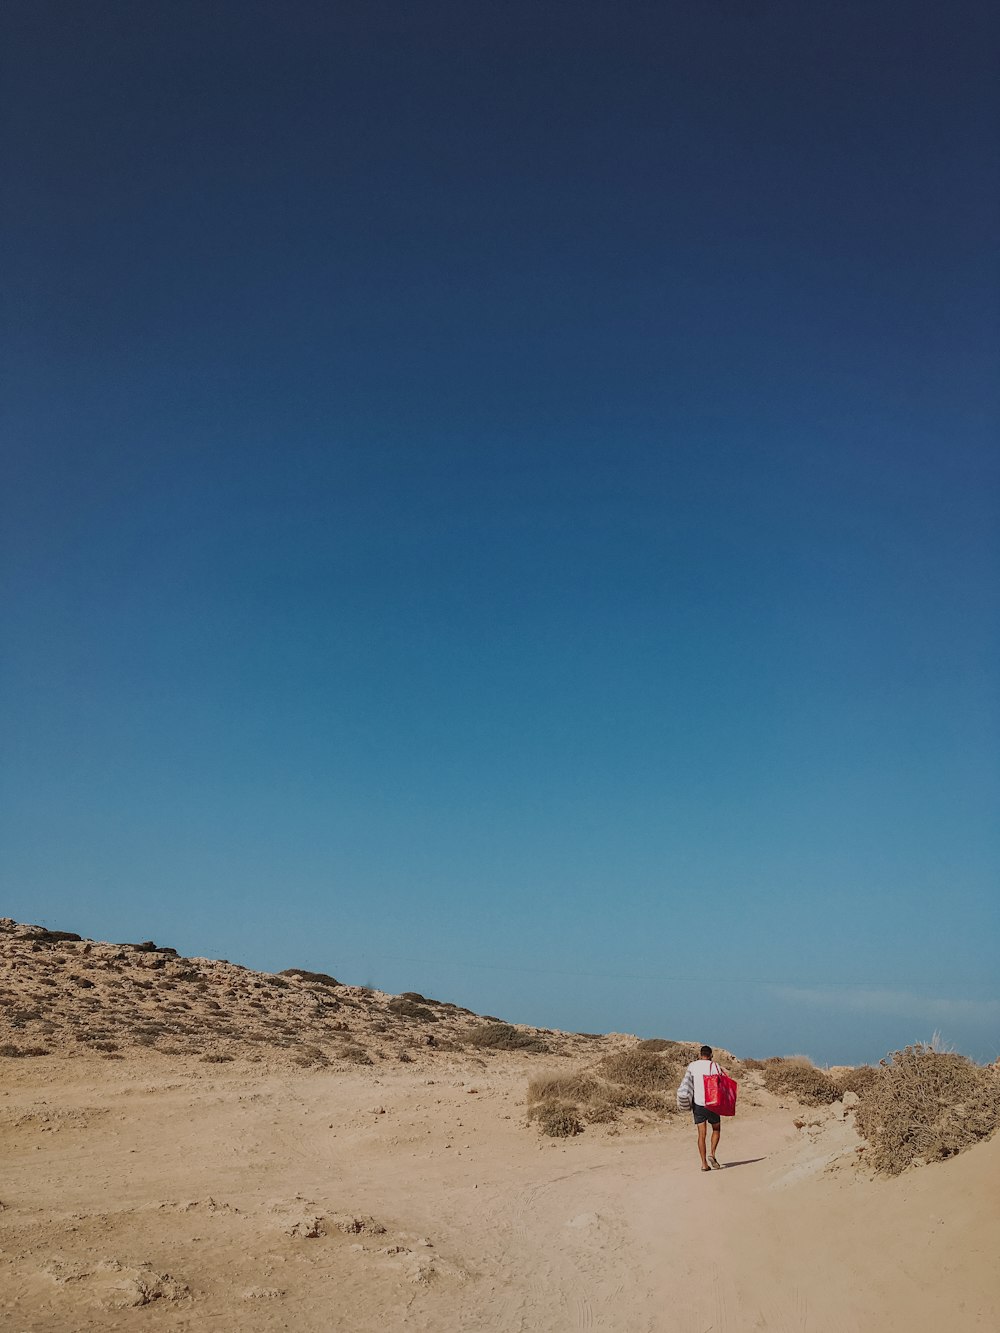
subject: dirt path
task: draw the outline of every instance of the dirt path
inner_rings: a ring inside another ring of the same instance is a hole
[[[298,1333],[408,1329],[442,1333],[614,1330],[618,1333],[915,1333],[1000,1327],[1000,1288],[994,1263],[1000,1237],[1000,1141],[898,1180],[871,1182],[853,1167],[854,1130],[838,1113],[796,1130],[790,1109],[748,1107],[726,1131],[721,1156],[733,1165],[709,1176],[699,1172],[692,1131],[684,1119],[614,1133],[594,1128],[575,1140],[544,1140],[522,1123],[526,1064],[511,1056],[481,1066],[387,1067],[289,1074],[244,1064],[218,1068],[177,1060],[8,1062],[3,1071],[17,1078],[1,1090],[0,1324],[13,1333],[101,1330],[293,1330]]]

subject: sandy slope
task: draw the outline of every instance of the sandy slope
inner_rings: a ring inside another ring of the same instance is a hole
[[[572,1141],[545,1140],[523,1123],[524,1084],[538,1060],[518,1055],[305,1071],[238,1060],[219,1067],[138,1050],[115,1062],[88,1055],[2,1062],[0,1098],[0,1313],[10,1332],[113,1329],[312,1330],[574,1330],[844,1333],[1000,1328],[1000,1140],[898,1179],[871,1181],[854,1167],[855,1134],[841,1109],[805,1114],[817,1124],[796,1130],[792,1113],[763,1094],[725,1130],[722,1172],[701,1175],[686,1120],[591,1129]]]

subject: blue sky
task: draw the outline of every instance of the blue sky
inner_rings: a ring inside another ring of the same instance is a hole
[[[61,4],[5,7],[3,418],[2,911],[101,938],[147,938],[261,967],[307,966],[392,990],[415,989],[526,1023],[702,1039],[747,1054],[804,1051],[823,1061],[870,1059],[934,1031],[981,1060],[1000,1055],[998,616],[998,18],[989,4],[707,4]]]

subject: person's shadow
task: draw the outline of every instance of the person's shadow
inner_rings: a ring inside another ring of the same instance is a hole
[[[766,1156],[753,1159],[748,1159],[732,1162],[727,1162],[722,1164],[723,1169],[728,1169],[757,1163],[766,1159]]]

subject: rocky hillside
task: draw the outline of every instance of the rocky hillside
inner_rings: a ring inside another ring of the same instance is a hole
[[[293,968],[278,974],[258,972],[224,961],[185,957],[153,942],[118,944],[87,940],[76,934],[0,919],[0,1055],[10,1057],[94,1051],[112,1059],[137,1046],[167,1055],[199,1055],[208,1063],[241,1058],[277,1060],[306,1065],[338,1061],[369,1065],[378,1060],[436,1059],[443,1053],[465,1050],[489,1056],[508,1051],[592,1058],[615,1039],[517,1026],[413,993],[398,996],[340,982],[329,976]]]

